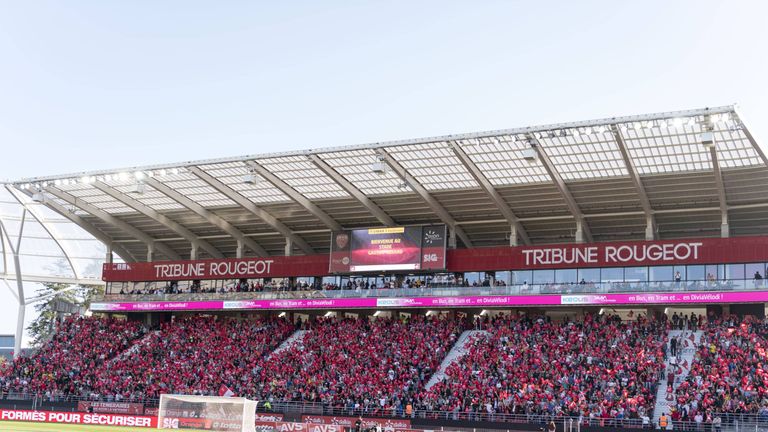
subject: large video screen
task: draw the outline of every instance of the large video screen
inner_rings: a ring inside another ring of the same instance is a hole
[[[444,269],[445,263],[446,226],[414,226],[375,228],[336,232],[332,233],[330,272],[372,272],[402,270]]]

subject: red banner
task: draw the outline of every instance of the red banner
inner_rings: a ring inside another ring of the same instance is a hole
[[[365,429],[375,426],[380,426],[385,431],[391,431],[408,430],[412,427],[409,419],[395,419],[363,418],[362,425]],[[321,415],[302,415],[302,422],[313,424],[338,425],[345,427],[354,427],[355,423],[358,419],[357,417],[323,416]]]
[[[255,415],[256,422],[274,422],[283,421],[285,415],[278,413],[258,413],[258,411]]]
[[[344,427],[339,424],[323,423],[311,424],[313,423],[276,422],[276,430],[282,432],[344,432]]]
[[[142,404],[122,402],[110,402],[88,401],[78,401],[78,411],[85,412],[106,413],[121,414],[140,415],[144,414],[144,405]]]
[[[610,242],[586,244],[567,244],[525,247],[497,247],[447,250],[447,271],[454,272],[506,270],[663,265],[737,263],[762,262],[768,261],[768,236],[752,237],[688,239],[657,241]],[[103,279],[110,282],[168,281],[173,280],[258,278],[269,277],[323,276],[329,275],[329,255],[301,256],[189,261],[162,261],[150,263],[104,264]],[[338,251],[341,257],[349,246],[349,238],[340,249],[334,239],[334,251]]]
[[[565,244],[524,247],[498,247],[450,250],[448,254],[447,269],[453,272],[496,270],[544,269],[567,268],[644,266],[763,262],[768,260],[768,236],[755,237],[687,239],[658,241],[607,242],[586,244]]]
[[[104,263],[102,279],[111,282],[123,281],[127,282],[150,281],[192,280],[200,279],[205,280],[249,278],[289,277],[321,275],[328,272],[328,255],[311,255],[307,256],[279,256],[264,258],[229,259],[184,261],[160,261],[148,263]]]
[[[153,428],[157,427],[157,417],[125,415],[69,412],[42,411],[14,410],[0,409],[0,420],[5,421],[18,421],[48,423],[58,423],[90,425],[119,426]]]

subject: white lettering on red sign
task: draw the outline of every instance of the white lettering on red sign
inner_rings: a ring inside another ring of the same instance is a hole
[[[183,264],[158,264],[154,265],[156,278],[161,279],[179,277],[188,277],[192,278],[197,277],[202,277],[204,270],[204,263],[187,263]]]
[[[682,261],[691,259],[695,260],[699,259],[700,249],[703,243],[699,242],[684,242],[686,243],[647,244],[612,246],[605,246],[603,253],[604,264],[616,264],[651,261],[656,262]],[[599,260],[599,246],[587,246],[585,247],[555,248],[542,248],[522,250],[526,266],[573,264],[588,264],[595,265],[602,264]]]
[[[208,264],[208,272],[206,275],[206,263],[202,262],[190,263],[155,264],[154,269],[155,277],[159,280],[183,277],[192,279],[212,276],[235,277],[245,275],[258,275],[271,273],[271,266],[275,260],[258,260],[254,261],[220,262],[212,262]]]
[[[107,414],[87,414],[67,412],[34,411],[20,410],[0,410],[0,420],[21,421],[52,423],[86,424],[101,425],[127,426],[134,427],[152,427],[152,422],[153,418],[145,416],[119,415]]]
[[[274,260],[260,260],[256,261],[223,262],[211,262],[209,268],[209,276],[227,276],[231,277],[248,274],[262,274],[271,272],[271,266]]]

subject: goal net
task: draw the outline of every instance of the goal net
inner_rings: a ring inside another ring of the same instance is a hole
[[[158,412],[158,429],[192,429],[216,431],[238,431],[255,432],[255,413],[257,406],[257,402],[244,398],[161,394]]]

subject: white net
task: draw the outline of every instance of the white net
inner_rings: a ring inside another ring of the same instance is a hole
[[[188,429],[218,431],[238,431],[255,432],[255,413],[257,406],[257,402],[244,398],[182,395],[171,395],[163,394],[160,398],[160,403],[158,413],[158,429]]]

